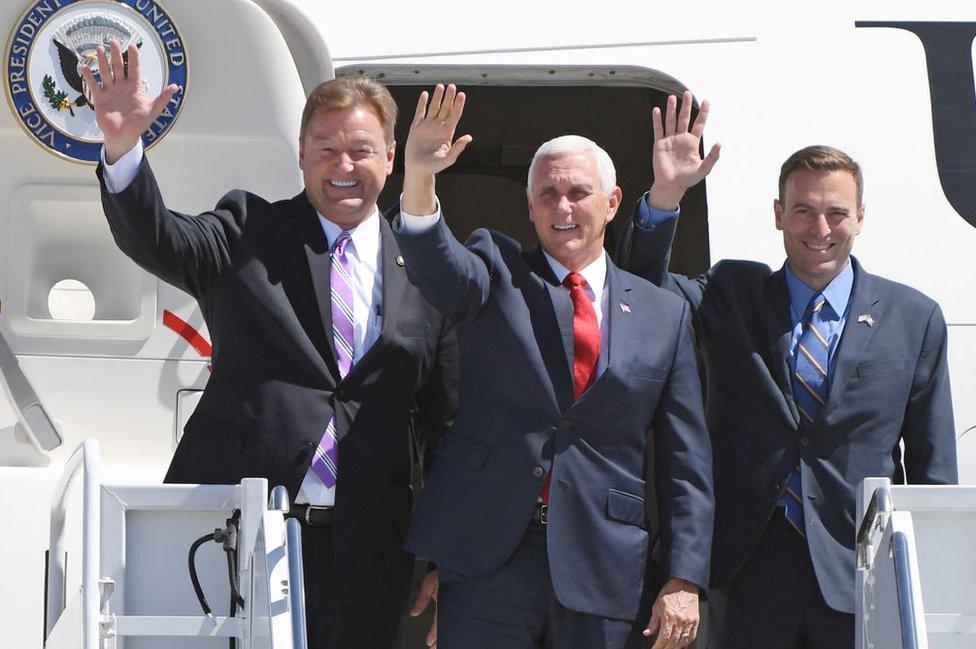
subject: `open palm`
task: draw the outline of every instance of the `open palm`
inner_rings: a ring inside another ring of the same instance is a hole
[[[659,108],[654,108],[652,118],[654,135],[653,158],[654,183],[660,188],[667,188],[673,192],[682,194],[689,188],[701,181],[709,173],[719,157],[720,145],[715,144],[703,159],[700,154],[701,140],[710,107],[707,101],[703,102],[693,125],[690,122],[693,99],[691,92],[687,90],[682,97],[680,113],[677,109],[677,98],[672,95],[668,99],[665,117],[662,124],[661,112]]]
[[[419,98],[414,118],[411,124],[405,148],[405,167],[414,171],[433,175],[452,165],[464,149],[472,140],[471,135],[465,135],[455,140],[454,135],[464,107],[465,95],[452,84],[445,86],[438,84],[434,89],[428,106],[428,92],[423,90]]]
[[[138,48],[132,43],[127,50],[128,64],[124,61],[119,43],[113,39],[110,43],[111,62],[102,47],[98,48],[97,53],[101,82],[96,81],[92,72],[87,66],[82,66],[82,73],[90,99],[94,107],[96,121],[104,136],[107,161],[112,162],[135,145],[143,133],[159,116],[178,88],[175,84],[169,84],[155,99],[150,98],[140,82],[140,65]]]

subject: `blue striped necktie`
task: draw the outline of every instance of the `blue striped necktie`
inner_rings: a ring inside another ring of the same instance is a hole
[[[346,253],[346,248],[351,239],[349,232],[343,231],[335,240],[331,253],[331,266],[330,275],[332,332],[336,358],[341,377],[345,377],[352,367],[354,351],[354,330],[352,270],[350,261]],[[337,480],[338,456],[336,426],[336,418],[333,414],[318,445],[311,466],[312,470],[327,488],[334,487]]]
[[[827,334],[822,318],[823,308],[826,302],[823,294],[817,293],[811,299],[804,314],[801,333],[795,352],[795,367],[792,377],[794,399],[800,418],[800,430],[804,435],[819,418],[826,404],[829,391],[828,357],[829,345]],[[785,507],[787,519],[801,535],[805,535],[801,480],[799,465],[791,471],[779,503]]]

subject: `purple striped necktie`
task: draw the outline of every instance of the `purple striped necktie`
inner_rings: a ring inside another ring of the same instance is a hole
[[[349,232],[343,231],[337,237],[332,248],[330,277],[332,330],[335,353],[341,377],[345,377],[352,367],[354,350],[354,328],[352,274],[350,262],[346,254],[347,245],[351,241]],[[330,420],[316,450],[311,468],[327,488],[335,487],[337,477],[338,453],[335,414]]]

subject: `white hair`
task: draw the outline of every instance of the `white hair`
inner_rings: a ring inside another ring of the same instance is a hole
[[[531,197],[534,174],[537,164],[541,159],[546,157],[570,153],[591,152],[596,159],[600,180],[604,193],[609,196],[616,184],[616,173],[614,165],[609,155],[605,150],[590,139],[577,135],[563,135],[550,140],[542,144],[535,153],[528,169],[527,192]]]

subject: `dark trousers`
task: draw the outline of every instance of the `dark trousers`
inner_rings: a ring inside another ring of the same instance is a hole
[[[488,577],[470,577],[439,568],[438,627],[438,649],[639,649],[648,641],[640,635],[650,616],[642,613],[637,622],[610,619],[569,610],[560,604],[554,594],[550,576],[544,528],[532,526],[525,535],[516,551],[501,569]]]
[[[823,599],[806,542],[790,525],[778,511],[766,529],[754,554],[726,587],[709,592],[710,635],[708,649],[854,649],[854,616],[831,609]]]
[[[302,523],[302,544],[305,590],[307,636],[309,649],[392,649],[397,646],[401,617],[399,612],[377,611],[352,607],[343,603],[338,590],[333,549],[331,526],[312,526]]]

